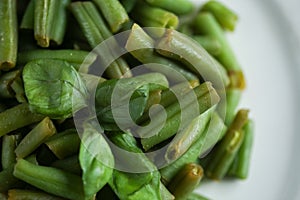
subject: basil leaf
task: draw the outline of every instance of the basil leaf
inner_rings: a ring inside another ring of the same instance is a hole
[[[94,197],[99,190],[108,182],[112,175],[114,163],[114,158],[110,148],[105,139],[100,132],[95,129],[91,123],[85,123],[83,127],[84,127],[82,138],[82,142],[80,148],[79,159],[80,163],[83,173],[82,177],[83,181],[84,191],[86,199],[90,199]]]
[[[27,97],[31,110],[38,113],[49,116],[50,118],[57,119],[61,119],[71,117],[72,113],[86,106],[87,91],[84,83],[75,69],[68,63],[62,60],[44,59],[42,60],[35,60],[26,64],[23,71],[23,77],[26,97]]]

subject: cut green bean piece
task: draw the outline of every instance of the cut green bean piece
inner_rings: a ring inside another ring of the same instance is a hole
[[[60,159],[70,156],[78,152],[79,151],[80,143],[80,139],[78,135],[76,130],[75,129],[73,130],[67,130],[61,133],[54,135],[55,136],[48,139],[45,143],[52,152]]]
[[[163,182],[165,183],[169,183],[174,176],[187,164],[190,163],[195,162],[202,152],[206,142],[206,138],[210,135],[219,135],[224,129],[224,124],[219,121],[214,119],[214,115],[212,115],[213,118],[206,128],[204,132],[205,133],[202,133],[200,138],[188,149],[186,153],[176,160],[160,170]]]
[[[2,156],[1,154],[2,169],[6,169],[13,168],[14,165],[16,161],[16,157],[15,152],[14,153],[17,143],[17,136],[15,135],[5,135],[4,137],[3,135],[2,148]]]
[[[61,160],[54,161],[51,165],[53,167],[60,169],[76,174],[80,175],[82,172],[79,161],[78,155],[73,155],[75,156],[68,157]]]
[[[222,27],[230,31],[234,31],[238,17],[236,13],[235,13],[223,4],[221,2],[213,0],[210,0],[202,6],[201,11],[206,11],[212,13]]]
[[[154,146],[176,134],[176,132],[181,130],[187,126],[191,121],[193,119],[210,108],[211,107],[219,102],[219,97],[214,89],[207,91],[204,95],[199,97],[196,103],[193,98],[187,95],[186,98],[191,98],[193,103],[190,103],[184,106],[186,102],[190,102],[187,100],[181,100],[178,112],[172,115],[168,114],[166,121],[162,120],[158,117],[160,114],[156,117],[155,121],[146,127],[144,127],[140,130],[138,130],[138,134],[142,137],[141,141],[144,149],[148,150]]]
[[[10,132],[29,125],[39,121],[43,119],[45,117],[44,116],[37,114],[31,112],[29,108],[28,104],[24,103],[16,106],[12,108],[8,109],[1,113],[0,114],[0,137]]]
[[[208,164],[206,169],[206,173],[207,177],[216,180],[221,180],[225,176],[229,169],[242,143],[244,138],[244,132],[242,128],[248,120],[248,110],[240,110],[237,114],[234,120],[228,129],[224,137],[213,150],[209,156]]]
[[[200,138],[206,127],[208,122],[211,120],[211,116],[214,111],[216,107],[217,106],[213,106],[197,117],[191,121],[191,123],[181,131],[178,132],[173,139],[169,144],[167,149],[166,151],[165,158],[167,162],[171,162],[174,160],[176,160],[181,156]]]
[[[155,41],[138,25],[134,24],[131,31],[125,47],[136,59],[145,64],[150,63],[157,63],[165,66],[155,69],[157,71],[167,75],[167,77],[173,80],[177,81],[183,78],[176,74],[179,74],[188,80],[198,80],[197,76],[183,68],[181,65],[173,61],[163,57],[159,55],[154,51],[155,45],[154,46]],[[146,69],[149,65],[145,65]],[[150,70],[152,69],[150,64]]]
[[[83,188],[81,177],[62,170],[56,169],[52,167],[39,166],[31,163],[23,159],[19,159],[15,166],[14,173],[13,173],[15,177],[28,183],[46,192],[69,199],[80,200],[84,199]]]
[[[134,7],[137,1],[138,0],[123,0],[119,1],[121,2],[123,6],[127,13],[130,13]]]
[[[15,0],[1,0],[0,3],[0,14],[1,18],[0,23],[0,36],[1,40],[0,47],[0,70],[8,70],[15,67],[16,63],[18,44],[17,11],[17,1]]]
[[[174,194],[176,200],[185,200],[190,194],[199,184],[203,176],[203,170],[201,166],[193,163],[192,163],[185,165],[176,175],[171,181],[168,185],[169,190]]]
[[[56,129],[54,125],[51,120],[47,117],[39,123],[36,127],[25,136],[18,146],[15,151],[17,158],[23,158],[27,156],[35,150],[51,136],[56,133]]]
[[[85,73],[87,73],[90,65],[95,62],[96,58],[97,60],[97,55],[93,53],[87,51],[75,50],[46,50],[42,49],[44,50],[38,50],[26,51],[18,53],[18,64],[26,64],[29,62],[33,60],[44,59],[54,59],[63,60],[68,62],[73,65],[76,70],[78,70],[81,65],[80,72]]]
[[[150,6],[143,2],[139,0],[132,12],[133,14],[133,18],[138,22],[144,27],[155,27],[158,29],[150,29],[152,35],[156,37],[160,37],[165,33],[165,29],[176,29],[178,25],[179,21],[178,17],[174,14],[166,10],[159,8]]]
[[[22,19],[20,27],[22,29],[27,29],[32,30],[34,27],[34,1],[36,0],[30,0],[28,4]]]
[[[67,7],[71,0],[35,0],[34,5],[34,35],[37,42],[41,47],[50,47],[50,42],[54,42],[56,45],[60,45],[62,43],[64,35],[66,30],[67,16]]]
[[[104,0],[93,0],[93,1],[98,7],[100,9],[109,25],[112,32],[114,33],[118,31],[128,20],[129,22],[129,18],[126,11],[122,5],[118,0],[108,0],[110,1]]]
[[[166,34],[160,40],[156,47],[157,52],[165,56],[173,58],[178,60],[184,63],[191,70],[200,76],[204,78],[204,80],[212,82],[216,88],[222,88],[226,87],[229,83],[229,79],[224,68],[217,62],[197,43],[185,35],[178,32],[174,30],[167,30]]]
[[[107,28],[104,21],[101,16],[98,12],[94,4],[90,2],[72,2],[71,5],[71,10],[73,14],[77,20],[83,32],[91,47],[94,48],[98,46],[102,42],[106,39],[113,35],[111,33]],[[104,51],[98,52],[97,47],[95,50],[99,56],[101,61],[103,65],[109,65],[105,70],[108,77],[112,78],[116,78],[131,77],[132,75],[128,66],[126,62],[122,58],[114,59],[113,56],[114,52],[118,51],[120,47],[115,39],[109,39],[110,44],[104,43],[102,44],[107,47],[105,53]]]
[[[238,106],[241,97],[242,91],[240,89],[230,88],[229,87],[226,91],[226,112],[225,123],[226,125],[230,125],[232,122],[236,114],[236,110]]]
[[[64,200],[64,198],[62,198],[48,194],[44,192],[31,190],[16,189],[12,189],[8,191],[8,199],[13,200],[49,200]]]
[[[246,179],[248,176],[250,162],[251,156],[251,152],[253,143],[254,135],[253,137],[254,127],[254,122],[250,119],[249,119],[243,128],[244,134],[245,134],[243,142],[240,148],[232,165],[228,173],[228,175],[237,177],[241,179]]]
[[[216,56],[216,58],[226,69],[230,77],[230,83],[231,87],[243,89],[245,86],[245,82],[243,74],[240,65],[237,60],[232,49],[231,48],[227,40],[221,27],[216,20],[212,14],[207,12],[200,12],[195,19],[194,24],[195,29],[198,33],[208,35],[212,37],[217,39],[221,45],[222,48],[220,53]],[[234,83],[232,83],[232,78],[234,81]]]
[[[209,36],[195,35],[191,37],[197,42],[209,53],[214,56],[215,56],[221,53],[222,46],[218,40],[211,37]]]
[[[193,11],[194,7],[193,3],[191,1],[187,0],[146,0],[146,2],[150,5],[155,7],[159,7],[167,10],[179,15],[187,14]]]
[[[17,187],[19,187],[20,183],[20,181],[15,177],[14,177],[13,173],[13,169],[7,169],[0,172],[0,192],[6,193],[9,189]]]

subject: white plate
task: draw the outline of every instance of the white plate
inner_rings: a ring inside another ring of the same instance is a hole
[[[299,11],[300,1],[296,0],[280,1],[243,0],[243,1],[227,0],[223,2],[238,13],[240,19],[236,31],[228,36],[234,50],[244,70],[247,81],[247,88],[244,94],[240,107],[251,108],[251,117],[256,121],[255,140],[249,177],[246,181],[204,182],[197,191],[202,194],[214,200],[291,200],[300,199],[300,127],[299,113],[300,75],[300,53],[299,42],[300,30],[299,25],[300,15]]]

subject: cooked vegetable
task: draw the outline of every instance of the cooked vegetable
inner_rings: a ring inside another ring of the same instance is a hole
[[[0,70],[8,70],[15,67],[16,63],[18,45],[17,18],[17,1],[15,0],[2,0],[0,3],[0,17],[1,15],[0,25],[1,29],[0,30],[0,42],[1,40],[0,47]]]
[[[237,16],[231,9],[216,1],[206,2],[197,10],[189,0],[90,0],[81,1],[61,0],[34,0],[20,1],[17,8],[15,0],[2,0],[0,4],[0,98],[0,199],[17,200],[39,199],[102,200],[203,200],[207,198],[193,192],[203,178],[219,180],[226,176],[242,179],[248,177],[253,139],[253,121],[248,118],[248,110],[237,108],[245,85],[244,74],[225,36],[225,31],[233,31],[236,25]],[[17,16],[20,23],[17,28]]]

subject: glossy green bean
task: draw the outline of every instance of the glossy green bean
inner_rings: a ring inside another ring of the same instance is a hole
[[[232,122],[236,114],[238,105],[241,98],[242,92],[240,89],[232,88],[228,88],[226,91],[226,112],[225,123],[226,125],[230,125]]]
[[[172,136],[177,132],[180,127],[184,129],[189,122],[200,114],[204,112],[214,105],[220,101],[219,97],[215,90],[208,90],[208,92],[202,96],[197,99],[198,103],[191,104],[185,107],[180,107],[184,112],[179,109],[179,113],[178,113],[167,118],[167,119],[160,131],[160,126],[152,127],[154,126],[148,126],[152,130],[147,133],[143,132],[139,133],[142,137],[141,141],[144,149],[147,150]],[[160,123],[164,123],[164,121],[160,121]],[[199,112],[196,111],[197,108]],[[183,101],[180,102],[183,103]]]
[[[185,200],[190,194],[199,184],[204,174],[201,166],[193,163],[189,163],[182,168],[171,181],[168,185],[169,190],[174,194],[176,200]]]
[[[80,72],[87,73],[90,65],[95,62],[96,58],[97,60],[97,55],[93,53],[87,51],[75,50],[47,50],[43,49],[43,50],[39,49],[39,50],[26,51],[18,53],[18,59],[17,63],[22,65],[27,63],[33,60],[44,59],[56,59],[63,60],[68,62],[75,67],[75,69],[79,70],[79,68],[81,69]],[[83,68],[80,68],[81,64]]]
[[[162,55],[176,59],[182,62],[187,67],[191,70],[198,75],[203,77],[207,81],[211,81],[214,85],[214,87],[218,88],[222,88],[226,87],[229,83],[229,79],[225,70],[221,65],[217,62],[198,44],[185,35],[173,30],[168,30],[164,36],[159,41],[156,46],[156,51]]]
[[[214,56],[215,56],[221,53],[222,46],[221,45],[219,41],[209,36],[195,35],[191,37],[197,42],[209,53]]]
[[[216,180],[221,180],[225,176],[229,169],[242,143],[244,138],[244,132],[242,128],[248,119],[248,110],[240,110],[237,114],[234,120],[228,129],[224,137],[213,150],[209,156],[208,164],[206,168],[206,172],[205,172],[207,177]]]
[[[154,69],[160,72],[167,75],[167,77],[171,79],[176,81],[180,80],[177,74],[181,74],[185,78],[188,80],[198,80],[197,76],[185,69],[179,64],[173,61],[163,57],[159,55],[154,51],[155,45],[154,46],[155,41],[138,25],[134,24],[131,31],[125,47],[133,56],[141,62],[145,64],[150,63],[156,63],[164,65],[163,68],[161,67]],[[145,67],[154,70],[151,66],[145,65]]]
[[[0,70],[8,70],[15,67],[16,63],[18,45],[18,41],[17,22],[17,1],[15,0],[3,0],[1,1],[0,2],[0,17],[1,15],[0,25],[1,29],[0,30],[0,36],[1,40],[0,47]]]
[[[5,135],[4,137],[3,135],[2,148],[1,157],[2,169],[8,169],[13,167],[16,161],[16,157],[15,152],[14,153],[17,143],[17,136],[15,135]]]
[[[36,0],[30,0],[26,8],[25,12],[21,21],[20,28],[23,29],[27,29],[32,30],[34,27],[34,1]]]
[[[202,6],[201,11],[206,11],[212,13],[222,27],[222,28],[226,29],[230,31],[234,31],[238,17],[236,13],[235,13],[226,6],[220,2],[218,1],[212,0],[207,2]]]
[[[31,112],[29,108],[28,104],[24,103],[20,104],[1,113],[0,114],[0,137],[6,134],[19,128],[21,128],[42,120],[44,116],[37,114]]]
[[[79,200],[84,199],[83,189],[81,177],[62,170],[56,169],[52,167],[39,166],[31,163],[23,159],[19,159],[16,164],[13,173],[15,177],[28,183],[42,190],[55,195],[70,199]]]
[[[143,27],[156,27],[157,29],[150,30],[152,34],[156,37],[158,37],[162,36],[165,32],[165,28],[170,29],[176,29],[178,25],[179,21],[178,17],[174,14],[173,13],[163,9],[156,7],[152,7],[141,1],[138,1],[132,12],[133,14],[133,19],[140,23]]]
[[[150,5],[155,7],[159,7],[167,10],[179,15],[187,14],[192,12],[194,8],[194,6],[192,2],[188,0],[146,0],[146,2]]]
[[[58,45],[62,43],[64,35],[66,30],[67,14],[66,15],[67,10],[66,9],[70,2],[70,0],[35,0],[34,5],[34,35],[37,42],[41,47],[49,47],[51,41]]]
[[[243,142],[230,169],[228,173],[228,175],[237,177],[241,179],[246,179],[248,176],[250,163],[251,157],[251,152],[253,144],[254,134],[253,136],[254,128],[254,122],[250,119],[249,119],[243,128],[244,134],[245,134]]]
[[[126,11],[122,5],[118,0],[112,0],[108,1],[104,0],[93,0],[93,1],[98,7],[100,9],[109,25],[112,32],[114,33],[118,31],[128,20],[129,22],[129,18]]]
[[[17,147],[15,151],[17,158],[23,158],[27,156],[35,150],[51,136],[56,133],[56,129],[52,121],[47,117],[43,120],[33,129],[25,136]]]
[[[72,130],[67,130],[61,133],[59,133],[55,135],[48,139],[45,143],[48,147],[57,157],[57,158],[62,159],[66,157],[70,156],[76,153],[78,153],[80,145],[80,139],[78,135],[76,130],[70,129]]]
[[[221,45],[222,46],[222,50],[216,57],[216,58],[226,69],[229,75],[231,87],[243,89],[245,86],[245,82],[243,74],[241,70],[241,67],[236,58],[233,51],[228,42],[221,27],[216,20],[212,14],[207,12],[200,12],[197,16],[194,21],[194,26],[197,33],[208,35],[217,39]]]

